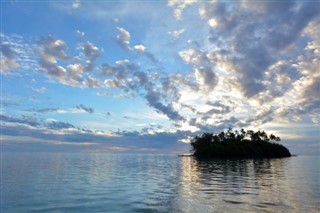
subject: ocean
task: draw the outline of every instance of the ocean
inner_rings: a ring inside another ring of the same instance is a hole
[[[198,160],[191,157],[181,157],[171,154],[166,155],[158,154],[118,154],[96,153],[12,153],[2,152],[1,157],[1,194],[0,213],[34,212],[191,212],[302,212],[320,212],[320,156],[297,156],[289,158],[275,159],[230,159]]]

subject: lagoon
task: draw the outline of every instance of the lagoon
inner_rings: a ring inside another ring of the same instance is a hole
[[[298,156],[289,158],[269,159],[228,159],[197,160],[192,157],[180,157],[176,155],[150,154],[118,154],[96,153],[10,153],[2,152],[1,157],[1,207],[0,212],[320,212],[320,166],[319,156]]]

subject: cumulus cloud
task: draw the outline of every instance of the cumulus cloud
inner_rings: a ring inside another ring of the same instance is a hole
[[[177,121],[178,120],[183,120],[183,117],[176,111],[172,105],[174,101],[178,101],[179,97],[178,90],[168,77],[154,77],[158,74],[154,73],[143,72],[138,65],[127,60],[119,60],[121,61],[116,61],[115,65],[106,64],[102,66],[102,74],[110,78],[105,81],[105,84],[109,87],[114,88],[122,90],[128,94],[137,95],[142,95],[145,99],[148,105],[152,107],[157,111],[162,114],[166,115],[169,119]],[[160,90],[156,87],[162,86]]]
[[[102,50],[89,41],[79,44],[78,50],[81,50],[80,56],[73,57],[67,54],[67,46],[65,42],[52,36],[53,35],[49,35],[41,38],[39,42],[38,52],[39,58],[39,63],[41,67],[41,71],[48,76],[53,78],[65,85],[75,86],[97,88],[104,87],[104,84],[98,79],[90,75],[96,67],[96,60],[102,55]]]
[[[120,60],[115,62],[116,65],[104,64],[101,69],[102,73],[102,75],[106,76],[113,77],[113,79],[108,79],[104,82],[110,87],[115,88],[123,88],[130,87],[130,83],[132,85],[130,81],[129,76],[133,73],[139,69],[139,67],[137,64],[133,63],[128,60]]]
[[[85,68],[86,73],[87,72],[90,72],[95,66],[95,61],[100,57],[101,53],[101,52],[98,47],[93,44],[90,42],[85,42],[81,47],[85,56],[88,60],[87,59],[87,64]]]
[[[68,54],[67,43],[50,35],[42,38],[39,43],[39,53],[41,72],[63,84],[80,87],[87,87],[98,89],[97,96],[119,97],[142,97],[146,104],[169,119],[173,125],[173,131],[184,129],[195,131],[206,131],[219,130],[231,126],[241,126],[260,125],[277,119],[304,119],[303,115],[308,115],[314,123],[319,123],[319,69],[320,65],[319,52],[319,16],[315,8],[319,7],[319,2],[284,1],[280,2],[268,1],[258,3],[246,0],[229,2],[219,1],[201,2],[197,4],[193,1],[174,1],[167,4],[175,9],[175,18],[182,19],[182,11],[187,7],[199,8],[199,14],[193,14],[192,18],[199,16],[199,20],[186,20],[190,14],[185,13],[184,20],[179,22],[181,27],[169,33],[171,40],[177,40],[182,35],[191,37],[187,43],[173,45],[172,50],[185,64],[177,64],[169,68],[156,67],[149,61],[145,62],[141,57],[147,57],[153,62],[157,62],[156,57],[149,52],[149,48],[142,44],[134,44],[129,31],[118,26],[116,41],[123,48],[128,59],[117,60],[113,63],[98,64],[103,50],[91,42],[82,40],[85,33],[77,31],[82,43],[77,45],[75,56]],[[9,50],[1,49],[3,57],[15,59],[19,52],[11,44],[9,48],[17,53],[12,58]],[[72,110],[93,113],[93,109],[79,104]],[[77,128],[65,123],[53,123],[49,124],[54,128]],[[23,123],[23,118],[8,118],[7,122]],[[42,109],[42,113],[59,112],[63,109]],[[201,32],[197,32],[200,25],[193,26],[193,23],[206,23]],[[140,135],[135,132],[126,132],[126,136]],[[197,33],[193,36],[188,33],[190,29]],[[37,126],[42,121],[34,121],[33,125]],[[145,128],[143,132],[153,131],[151,128]],[[173,69],[177,69],[177,73],[170,73]],[[31,126],[33,122],[24,124]],[[166,29],[163,34],[168,36]]]
[[[127,30],[123,29],[125,28],[117,27],[117,33],[118,31],[117,37],[117,41],[120,46],[125,49],[129,50],[130,48],[130,34]]]
[[[141,53],[145,52],[146,48],[145,46],[141,45],[135,45],[134,47],[134,51],[135,50],[140,53]]]
[[[64,78],[65,75],[66,77],[66,69],[58,64],[58,60],[68,61],[70,58],[66,53],[67,47],[64,41],[56,39],[51,35],[47,35],[49,36],[42,37],[39,42],[41,46],[39,52],[40,60],[40,64],[46,74],[57,79]]]
[[[181,20],[182,18],[182,14],[184,10],[187,6],[191,5],[197,2],[197,0],[169,0],[168,2],[168,6],[173,7],[174,9],[174,15],[176,19]]]
[[[117,27],[117,31],[118,33],[116,39],[117,37],[117,42],[122,48],[131,52],[134,52],[141,55],[146,57],[151,61],[155,63],[157,63],[159,62],[155,56],[151,52],[147,51],[147,48],[142,44],[137,44],[132,47],[130,45],[130,34],[126,29],[119,27]]]
[[[183,50],[179,52],[179,54],[182,59],[185,63],[193,65],[197,65],[203,63],[207,63],[208,61],[208,59],[205,53],[198,49],[194,48],[190,48],[190,49]]]
[[[211,69],[208,67],[200,67],[195,69],[195,75],[201,86],[208,92],[212,91],[213,89],[216,85],[217,79],[216,81],[216,76],[212,69]]]

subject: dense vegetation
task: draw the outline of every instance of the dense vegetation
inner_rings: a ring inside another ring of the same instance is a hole
[[[239,131],[237,130],[233,131],[230,127],[226,132],[222,132],[215,135],[211,133],[205,133],[199,136],[194,137],[191,141],[193,155],[197,157],[247,157],[290,157],[291,155],[288,149],[282,145],[274,143],[270,141],[280,141],[280,137],[278,137],[272,134],[268,136],[265,132],[260,130],[256,132],[250,130],[246,131],[242,129]]]

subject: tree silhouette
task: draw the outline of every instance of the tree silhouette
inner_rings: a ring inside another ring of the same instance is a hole
[[[281,141],[280,137],[271,134],[268,138],[268,134],[262,130],[255,131],[251,130],[246,131],[242,128],[240,131],[229,128],[226,132],[221,132],[217,134],[209,133],[204,133],[199,136],[195,136],[191,141],[192,151],[195,156],[199,156],[236,157],[243,157],[247,156],[254,157],[286,157],[291,156],[290,152],[283,146],[275,143],[271,143],[270,141]]]

